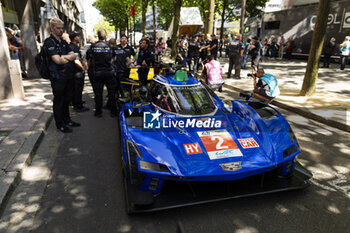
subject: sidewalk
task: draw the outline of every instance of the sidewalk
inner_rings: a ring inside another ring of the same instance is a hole
[[[303,81],[307,63],[306,61],[292,60],[293,61],[279,60],[269,60],[265,59],[261,64],[266,73],[271,73],[278,79],[281,95],[274,100],[271,104],[294,112],[303,116],[345,131],[350,132],[350,68],[348,67],[341,72],[339,64],[331,64],[330,68],[320,68],[316,85],[316,93],[310,97],[299,96]],[[224,68],[225,88],[235,91],[248,90],[253,90],[253,79],[246,76],[251,72],[250,67],[250,63],[246,64],[248,68],[241,70],[241,79],[226,79],[228,68],[228,58],[220,58],[220,62]]]
[[[42,79],[23,80],[25,95],[24,100],[12,100],[0,102],[0,164],[1,168],[0,173],[0,215],[4,209],[7,200],[13,190],[21,179],[21,171],[26,165],[30,164],[36,149],[40,142],[46,128],[52,117],[52,105],[51,100],[52,98],[50,81]]]
[[[32,158],[44,134],[46,128],[52,117],[52,94],[50,84],[48,80],[40,79],[34,79],[30,80],[23,80],[25,93],[25,100],[0,101],[0,108],[0,218],[8,199],[11,195],[14,189],[21,179],[21,172],[24,167],[31,163]],[[263,62],[262,65],[266,72],[274,74],[278,79],[281,90],[281,95],[272,103],[276,106],[290,110],[309,118],[313,119],[342,130],[350,132],[350,116],[348,113],[350,109],[350,68],[347,67],[344,71],[339,71],[339,65],[333,63],[330,69],[320,69],[317,84],[317,93],[311,97],[300,97],[298,94],[302,84],[306,65],[306,61],[284,61],[275,60]],[[242,90],[251,90],[253,85],[251,79],[247,78],[247,74],[251,72],[249,68],[241,71],[242,80],[230,79],[226,79],[224,88],[236,92]],[[228,59],[222,58],[220,61],[224,67],[225,74],[228,68]],[[226,97],[232,101],[233,96]]]

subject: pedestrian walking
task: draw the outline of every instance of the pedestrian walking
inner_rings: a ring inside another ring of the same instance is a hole
[[[210,45],[209,43],[211,43],[205,38],[205,34],[203,34],[199,36],[199,40],[200,46],[201,46],[199,51],[200,53],[200,60],[203,65],[206,61],[206,58],[208,53],[208,49]]]
[[[228,74],[227,78],[230,78],[233,67],[234,65],[235,67],[235,71],[234,78],[239,79],[240,79],[241,60],[241,56],[243,52],[243,43],[238,39],[239,37],[238,35],[234,35],[233,39],[229,44],[229,63]]]
[[[292,56],[292,53],[296,46],[295,47],[295,43],[291,37],[289,37],[288,40],[286,47],[286,58],[289,60],[291,60]]]
[[[186,67],[187,58],[186,56],[186,52],[183,45],[183,41],[181,40],[178,44],[177,48],[177,52],[176,63],[179,64],[184,65],[182,66]]]
[[[70,47],[73,52],[74,52],[75,56],[73,71],[74,84],[73,89],[73,95],[72,100],[73,108],[75,111],[82,112],[88,111],[90,109],[83,105],[82,95],[84,87],[84,80],[85,78],[84,67],[82,64],[82,56],[78,44],[80,44],[80,35],[78,32],[74,31],[69,34],[70,43]]]
[[[220,59],[222,56],[222,52],[224,45],[225,41],[223,37],[222,39],[220,39],[219,45],[219,49]]]
[[[279,49],[276,37],[273,36],[271,40],[270,49],[270,58],[274,59],[277,58],[277,54]]]
[[[110,109],[110,113],[111,117],[115,117],[117,112],[116,100],[115,98],[116,84],[117,86],[116,80],[113,75],[113,71],[112,60],[114,56],[112,46],[106,42],[107,34],[106,29],[100,29],[98,32],[98,41],[90,46],[86,59],[91,60],[90,64],[89,69],[92,69],[93,75],[94,98],[95,100],[95,110],[94,115],[99,118],[102,117],[103,95],[103,90],[105,85],[107,87],[108,97],[108,106]]]
[[[70,127],[78,127],[80,124],[71,120],[69,110],[69,105],[72,99],[73,88],[74,84],[73,73],[72,69],[74,65],[73,61],[77,58],[66,41],[62,38],[64,27],[64,22],[57,18],[53,18],[49,22],[51,34],[49,38],[45,39],[43,47],[46,51],[45,52],[50,56],[49,62],[50,80],[53,93],[53,110],[56,126],[58,130],[64,133],[69,133],[73,131]]]
[[[343,70],[345,69],[345,66],[347,58],[350,56],[350,36],[346,36],[342,44],[340,44],[341,56],[341,65],[340,69]]]
[[[160,61],[160,57],[162,56],[163,50],[165,47],[165,43],[163,42],[163,38],[160,38],[156,45],[156,57],[157,61]]]
[[[217,55],[219,43],[217,39],[216,40],[216,35],[214,34],[211,35],[211,40],[209,49],[207,50],[209,50],[211,55],[213,55],[213,56],[215,60],[217,59]]]
[[[253,71],[258,69],[259,68],[259,64],[261,51],[261,46],[257,36],[256,38],[256,36],[252,38],[252,44],[250,45],[251,61],[251,66],[253,70]]]
[[[198,35],[194,35],[193,38],[193,40],[189,41],[188,56],[188,60],[189,71],[194,73],[195,74],[197,73],[199,58],[200,51],[199,53],[199,51],[201,47],[200,43],[198,41]],[[193,62],[193,67],[192,64],[192,60]]]
[[[245,69],[246,68],[246,64],[248,59],[248,55],[250,51],[250,48],[249,50],[251,40],[249,39],[247,39],[246,43],[243,44],[243,52],[241,60],[241,68]]]
[[[278,42],[279,47],[278,54],[278,58],[281,59],[283,58],[283,54],[285,42],[284,36],[282,34]]]
[[[335,42],[335,38],[333,36],[328,43],[326,43],[323,52],[324,50],[324,59],[323,68],[329,68],[331,57],[335,51],[336,46]]]

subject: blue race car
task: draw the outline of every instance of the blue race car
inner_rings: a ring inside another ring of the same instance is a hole
[[[247,100],[234,100],[230,109],[214,92],[203,83],[197,80],[183,71],[178,71],[172,75],[156,75],[147,89],[141,87],[133,93],[139,93],[142,89],[143,96],[122,105],[120,113],[120,123],[122,154],[122,163],[125,185],[128,212],[145,212],[228,199],[287,190],[298,189],[308,186],[312,174],[305,169],[297,162],[296,157],[300,152],[300,148],[296,138],[290,126],[284,117],[274,108],[264,103]]]

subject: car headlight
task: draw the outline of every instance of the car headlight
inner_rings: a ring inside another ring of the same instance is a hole
[[[162,172],[170,172],[168,168],[166,168],[168,167],[162,164],[154,163],[146,161],[140,160],[139,162],[140,168],[144,170],[148,170]]]

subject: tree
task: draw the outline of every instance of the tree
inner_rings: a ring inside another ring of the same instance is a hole
[[[207,0],[207,18],[206,16],[207,21],[205,29],[205,34],[213,34],[214,19],[215,1],[216,0]]]
[[[135,25],[134,21],[130,19],[130,8],[132,4],[136,13],[142,12],[141,11],[141,0],[96,0],[93,4],[93,6],[97,8],[110,24],[114,25],[115,28],[120,30],[121,31],[126,29],[131,28],[132,25],[128,26],[129,22],[133,22],[133,25]],[[136,18],[138,18],[137,16],[136,14]]]
[[[146,35],[146,14],[149,0],[142,0],[142,34],[145,35]]]
[[[115,27],[114,26],[110,26],[112,25],[105,19],[100,18],[98,21],[98,22],[94,27],[94,28],[96,32],[101,29],[105,29],[107,33],[107,34],[111,35],[110,34],[115,31]]]
[[[172,46],[171,55],[174,59],[176,56],[177,37],[179,27],[180,15],[181,8],[182,4],[182,0],[173,0],[174,12],[174,24],[171,41],[172,41]]]
[[[331,0],[320,0],[319,4],[318,9],[317,17],[314,31],[313,33],[311,46],[309,54],[308,61],[304,78],[302,88],[299,95],[306,96],[310,96],[314,94],[316,90],[316,84],[318,73],[319,63],[322,51],[325,34],[327,25],[327,21],[330,7]]]

